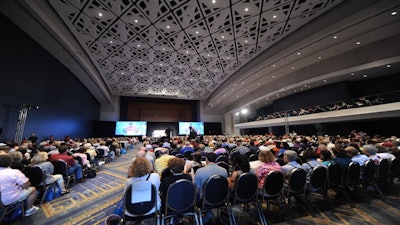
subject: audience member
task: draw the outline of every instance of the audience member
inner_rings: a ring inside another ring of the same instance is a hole
[[[128,174],[130,175],[126,182],[124,193],[126,191],[128,187],[132,185],[133,187],[137,182],[144,181],[149,181],[155,186],[158,191],[160,187],[160,176],[156,173],[152,173],[150,162],[144,158],[136,158],[133,162],[129,168]],[[161,204],[161,200],[158,194],[157,195],[157,208],[155,207],[145,215],[150,214],[155,212],[155,211],[160,209]],[[129,216],[136,216],[134,215],[133,215],[127,211],[125,211],[125,214]]]
[[[61,194],[63,195],[69,193],[69,191],[65,188],[64,179],[62,175],[60,174],[54,174],[53,176],[54,171],[54,167],[52,163],[48,161],[48,154],[45,152],[38,152],[32,157],[31,162],[31,166],[36,166],[42,169],[44,174],[45,174],[45,182],[46,184],[50,184],[56,182],[57,182],[57,184],[61,190]]]
[[[233,167],[233,171],[229,177],[228,179],[229,183],[230,190],[233,191],[234,191],[235,183],[238,177],[242,174],[250,171],[250,166],[248,158],[244,155],[239,154],[234,156],[232,165]]]
[[[75,159],[67,154],[67,146],[63,145],[65,146],[61,146],[57,149],[59,150],[59,154],[52,154],[50,157],[50,161],[53,162],[58,160],[62,160],[66,162],[67,164],[68,172],[69,174],[73,174],[74,173],[76,178],[78,182],[82,182],[86,180],[83,179],[83,175],[82,166],[78,163],[76,163]]]
[[[259,160],[263,163],[255,170],[258,180],[258,189],[261,190],[263,189],[265,178],[271,171],[281,171],[281,166],[276,162],[275,161],[275,157],[272,151],[264,150],[259,153]]]
[[[169,152],[167,148],[160,148],[159,152],[160,156],[160,157],[155,160],[154,168],[157,173],[158,173],[161,178],[163,172],[165,168],[166,169],[168,165],[168,161],[172,158],[176,157],[168,154]]]
[[[0,182],[1,200],[4,205],[9,205],[15,202],[22,201],[26,200],[26,204],[27,204],[24,216],[29,216],[37,212],[39,208],[33,205],[37,197],[36,188],[31,186],[29,179],[19,170],[10,168],[11,158],[9,155],[1,154],[0,157]]]

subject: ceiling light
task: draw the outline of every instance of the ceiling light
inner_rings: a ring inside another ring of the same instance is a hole
[[[368,76],[365,74],[362,76],[365,78]]]
[[[245,8],[246,13],[249,9],[250,8]]]
[[[272,78],[275,78],[275,75],[273,75]]]
[[[294,68],[296,67],[292,67],[292,70],[296,69]]]
[[[140,44],[138,44],[137,47],[140,47]]]
[[[275,15],[271,16],[275,19],[278,17]]]
[[[248,113],[248,109],[242,109],[241,112],[243,114],[247,114]]]
[[[333,39],[337,39],[339,37],[337,36],[333,36]]]
[[[249,40],[245,40],[245,43],[249,42],[247,41]]]
[[[321,55],[320,57],[319,55],[318,59],[322,59]]]
[[[122,75],[124,75],[124,72],[121,72]]]
[[[136,23],[138,23],[138,20],[136,19],[133,21]]]
[[[224,39],[226,37],[222,35],[221,38]]]
[[[186,51],[186,54],[190,53],[188,52],[190,51]]]
[[[299,53],[298,51],[297,55],[301,55],[300,51]]]
[[[258,83],[258,86],[260,86],[260,83]]]
[[[390,14],[393,16],[397,14],[397,11],[394,11]]]
[[[392,66],[389,64],[385,66],[388,68],[390,68]]]
[[[199,34],[199,31],[194,32],[197,34]]]
[[[236,112],[235,115],[237,116],[241,113],[238,112]]]
[[[162,63],[160,63],[160,66],[162,66]]]
[[[216,2],[216,0],[212,0],[212,3],[215,4]]]
[[[239,98],[239,96],[235,96],[238,98]]]
[[[170,29],[170,26],[168,25],[165,27],[168,29]]]
[[[355,74],[353,73],[349,74],[352,76]]]
[[[327,83],[327,80],[324,80],[325,83]]]
[[[246,92],[249,92],[249,90],[246,90]]]
[[[362,43],[360,42],[356,42],[357,45],[360,45]]]
[[[165,51],[165,48],[161,49],[164,51]]]
[[[209,57],[210,57],[210,54],[206,55]]]
[[[272,64],[272,67],[276,67],[275,63],[273,66]]]
[[[101,18],[103,15],[101,12],[97,14],[100,16]]]
[[[108,42],[112,44],[114,42],[111,40]]]

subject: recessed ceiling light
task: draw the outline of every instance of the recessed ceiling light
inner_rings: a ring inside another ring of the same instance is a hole
[[[138,23],[138,20],[136,19],[133,21],[136,23]]]
[[[164,51],[165,51],[165,48],[161,49]]]
[[[276,67],[275,63],[274,65],[271,66]]]
[[[297,55],[301,55],[300,51],[299,53],[298,51]]]
[[[360,42],[356,42],[357,45],[360,45],[362,43]]]
[[[224,39],[226,37],[222,35],[221,38]]]
[[[100,16],[101,18],[103,15],[101,12],[97,14]]]
[[[393,16],[397,14],[397,11],[394,11],[390,14]]]
[[[249,42],[247,41],[249,40],[245,40],[245,43]]]
[[[246,90],[246,92],[249,92],[249,90]]]
[[[249,8],[245,8],[246,13],[248,10],[249,12]]]
[[[362,76],[365,78],[368,76],[365,74]]]
[[[186,51],[186,54],[190,53],[188,52],[190,51]]]
[[[124,75],[124,72],[121,72],[122,75]]]
[[[392,66],[389,64],[385,66],[388,68],[390,68]]]
[[[292,70],[296,69],[294,68],[296,67],[292,67]]]
[[[334,37],[333,35],[333,39],[337,39],[339,37],[335,35]]]
[[[318,59],[322,59],[321,55],[320,57],[319,55]]]
[[[353,73],[349,74],[353,76],[355,74]]]
[[[277,15],[275,15],[271,16],[275,19],[277,18]]]
[[[111,40],[108,42],[112,44],[114,42]]]
[[[160,66],[162,66],[162,63],[160,63]]]
[[[140,44],[138,44],[137,47],[140,47]]]
[[[170,29],[170,26],[168,25],[165,27],[168,29]]]
[[[143,62],[139,61],[139,65],[140,64]]]
[[[275,78],[275,75],[273,75],[272,78]]]
[[[231,58],[227,57],[228,60]]]
[[[197,34],[199,34],[199,31],[194,32]]]
[[[216,2],[216,0],[212,0],[212,3],[215,4]]]

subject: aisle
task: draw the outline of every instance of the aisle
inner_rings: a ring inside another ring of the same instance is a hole
[[[100,170],[97,170],[97,176],[94,178],[90,178],[85,182],[72,185],[70,189],[71,193],[60,197],[49,202],[43,203],[39,212],[29,217],[19,219],[9,224],[16,225],[46,225],[50,224],[65,225],[92,225],[103,224],[106,217],[113,212],[116,203],[121,199],[127,176],[127,171],[137,151],[138,145],[134,149],[128,150],[127,153],[108,163],[104,164]]]

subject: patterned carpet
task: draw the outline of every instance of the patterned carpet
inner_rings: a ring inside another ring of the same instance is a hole
[[[113,212],[116,203],[121,199],[128,168],[136,152],[134,149],[111,162],[106,164],[98,171],[96,177],[89,179],[85,182],[72,185],[70,194],[60,197],[52,201],[43,203],[40,211],[31,217],[21,218],[9,224],[14,225],[93,225],[104,224],[105,218]],[[335,193],[330,193],[330,197],[335,210],[334,213],[327,202],[318,196],[312,200],[311,204],[315,212],[315,217],[312,217],[306,210],[303,204],[295,205],[289,210],[292,220],[292,224],[338,225],[379,224],[400,224],[400,182],[396,181],[393,186],[387,187],[384,191],[385,199],[380,199],[375,192],[361,193],[353,193],[352,197],[357,208],[351,208],[343,198],[335,197]],[[288,224],[286,210],[274,205],[268,212],[264,211],[269,223],[279,225],[284,224]],[[248,214],[244,214],[240,207],[234,207],[235,214],[237,215],[237,224],[242,225],[259,224],[258,217],[255,209],[251,207]],[[222,220],[214,220],[206,224],[211,225],[227,224]],[[156,224],[155,219],[148,219],[145,224]],[[185,219],[185,225],[192,223]]]

